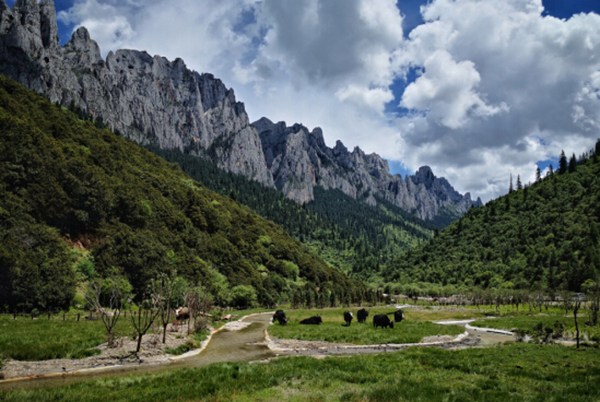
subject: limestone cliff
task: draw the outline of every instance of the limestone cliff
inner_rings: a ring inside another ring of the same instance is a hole
[[[63,47],[59,44],[55,7],[52,0],[17,0],[11,10],[4,2],[0,1],[0,71],[11,78],[65,106],[76,106],[131,139],[142,144],[154,144],[162,148],[176,148],[198,154],[208,153],[216,164],[228,170],[245,175],[268,185],[272,185],[272,178],[267,170],[260,140],[256,131],[250,124],[243,104],[236,101],[233,90],[227,88],[210,74],[200,74],[187,68],[181,59],[171,60],[134,50],[121,50],[110,52],[104,61],[97,43],[91,39],[87,29],[82,27],[75,31],[70,41]]]
[[[376,154],[367,155],[357,147],[351,152],[339,141],[332,149],[325,145],[322,131],[318,128],[311,131],[298,123],[288,128],[285,123],[274,123],[264,117],[251,125],[243,103],[236,101],[234,91],[210,74],[200,74],[187,68],[182,59],[172,61],[137,50],[121,50],[110,52],[103,60],[99,47],[84,27],[77,29],[64,47],[59,44],[55,5],[52,0],[17,0],[11,9],[0,0],[0,72],[62,105],[77,108],[102,121],[112,129],[141,144],[152,144],[162,148],[182,150],[195,155],[208,157],[217,165],[283,191],[286,196],[303,204],[314,199],[313,188],[318,185],[328,189],[339,189],[348,195],[375,206],[377,195],[426,220],[451,212],[455,218],[461,215],[473,204],[479,206],[480,200],[472,202],[468,193],[463,197],[443,178],[436,178],[428,167],[423,167],[413,176],[390,175],[387,161]]]
[[[366,154],[356,146],[351,153],[339,140],[333,148],[326,147],[321,129],[317,128],[311,131],[298,123],[288,128],[284,122],[274,123],[264,117],[253,123],[259,132],[267,164],[273,176],[275,186],[290,198],[302,203],[313,200],[313,186],[321,186],[326,189],[337,189],[354,198],[360,198],[372,205],[376,205],[376,195],[426,220],[433,219],[441,213],[454,213],[458,216],[463,214],[473,205],[482,205],[480,200],[472,202],[469,192],[463,196],[454,189],[445,178],[436,178],[428,166],[421,167],[414,176],[407,176],[405,181],[400,175],[390,175],[388,162],[376,154]]]

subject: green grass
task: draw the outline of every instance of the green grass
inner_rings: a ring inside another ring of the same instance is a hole
[[[394,312],[395,308],[385,307],[371,308],[366,324],[358,324],[356,317],[357,308],[346,309],[353,312],[355,318],[349,328],[344,325],[343,314],[346,308],[318,310],[287,310],[286,314],[289,320],[288,325],[282,326],[277,323],[269,327],[270,335],[283,339],[293,339],[315,341],[323,341],[339,343],[361,344],[359,345],[389,343],[418,343],[423,337],[437,335],[457,335],[465,331],[459,326],[438,325],[430,322],[423,322],[427,316],[434,315],[435,312],[405,310],[406,318],[400,323],[396,323],[393,329],[374,328],[372,321],[374,315]],[[320,325],[301,325],[298,321],[314,315],[321,315],[324,322]]]
[[[553,326],[557,321],[563,324],[566,328],[575,327],[573,317],[569,317],[554,315],[534,315],[530,316],[503,317],[486,320],[479,320],[472,323],[470,325],[478,327],[483,327],[499,329],[514,330],[519,329],[524,330],[528,333],[533,333],[533,327],[541,322],[546,326]]]
[[[564,330],[572,336],[575,336],[575,324],[572,316],[568,317],[562,314],[556,315],[538,314],[540,315],[521,316],[509,317],[509,316],[486,320],[479,320],[470,324],[473,326],[509,330],[524,330],[527,334],[532,335],[536,332],[534,328],[537,324],[542,323],[544,327],[554,328],[557,321],[564,326]],[[584,324],[588,317],[580,315],[578,318],[579,328],[582,335],[586,334],[590,340],[600,342],[600,327],[591,327]]]
[[[208,336],[210,332],[207,330],[203,330],[200,332],[192,335],[192,339],[188,340],[185,344],[181,345],[176,348],[165,348],[165,353],[173,355],[180,355],[194,349],[200,348],[201,344]]]
[[[194,369],[171,371],[150,375],[110,378],[64,386],[16,391],[5,393],[0,398],[6,401],[56,400],[67,401],[278,401],[477,401],[597,401],[600,397],[600,351],[595,349],[577,349],[558,346],[508,344],[490,348],[455,351],[412,348],[402,352],[348,357],[330,357],[320,361],[311,357],[298,357],[277,359],[268,364],[229,363]]]
[[[70,321],[59,320],[55,317],[48,322],[47,316],[42,316],[33,320],[26,318],[20,317],[15,320],[7,316],[0,316],[0,353],[16,360],[27,360],[32,361],[63,358],[82,358],[101,353],[93,347],[106,342],[106,332],[101,320],[87,321],[82,317],[80,322],[73,321],[73,317],[69,317]],[[131,325],[128,319],[121,318],[117,324],[116,330],[123,336],[128,335],[132,332]]]

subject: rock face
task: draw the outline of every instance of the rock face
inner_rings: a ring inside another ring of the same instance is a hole
[[[171,60],[136,50],[119,50],[102,59],[99,47],[84,27],[77,29],[64,47],[59,44],[55,5],[52,0],[17,0],[11,9],[0,0],[0,72],[62,105],[77,108],[102,121],[115,131],[141,144],[152,144],[161,148],[178,149],[200,156],[207,156],[220,167],[277,188],[297,202],[304,203],[314,199],[313,190],[317,184],[327,189],[339,189],[353,198],[360,198],[371,205],[376,205],[375,194],[424,219],[431,219],[437,216],[442,208],[449,207],[458,214],[466,212],[471,205],[480,205],[480,200],[472,202],[468,193],[461,197],[444,178],[436,178],[428,167],[423,167],[413,176],[403,177],[389,174],[388,163],[376,154],[367,155],[357,147],[351,153],[339,140],[333,149],[326,147],[321,129],[310,131],[299,123],[289,128],[283,122],[275,124],[264,117],[251,125],[243,104],[236,101],[234,91],[210,74],[200,74],[187,68],[181,59]]]
[[[459,215],[465,213],[472,205],[481,206],[481,200],[473,202],[469,193],[462,196],[451,186],[445,178],[437,178],[428,166],[421,167],[414,176],[407,176],[405,181],[400,175],[390,175],[388,162],[376,154],[366,154],[356,146],[351,153],[339,140],[333,148],[326,147],[321,129],[317,128],[311,131],[298,123],[288,128],[284,122],[274,123],[264,117],[253,123],[259,132],[267,165],[272,174],[276,188],[282,191],[290,198],[302,203],[312,200],[314,186],[321,186],[326,189],[337,189],[354,198],[361,198],[371,205],[376,205],[376,195],[426,220],[435,218],[445,206]]]
[[[75,31],[70,41],[62,48],[59,43],[55,6],[52,0],[17,0],[11,10],[4,2],[0,1],[0,71],[11,78],[65,106],[75,106],[107,124],[112,129],[141,144],[153,144],[163,148],[176,148],[196,154],[207,154],[220,167],[246,176],[268,185],[272,185],[272,177],[267,170],[259,137],[255,129],[251,126],[243,104],[236,101],[233,90],[225,87],[221,81],[208,74],[200,74],[187,68],[181,58],[171,62],[164,58],[133,50],[121,50],[109,53],[106,60],[102,59],[99,47],[83,26]]]

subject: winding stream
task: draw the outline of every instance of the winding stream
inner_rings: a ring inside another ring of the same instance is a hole
[[[43,377],[17,381],[0,381],[0,392],[8,390],[41,387],[66,385],[78,382],[109,377],[157,373],[167,370],[205,366],[216,363],[231,362],[245,362],[263,360],[276,357],[275,353],[268,348],[265,343],[264,331],[269,325],[271,318],[271,314],[262,314],[244,318],[243,320],[252,324],[246,328],[238,331],[231,331],[224,329],[214,334],[210,342],[204,351],[198,355],[185,358],[168,363],[162,363],[151,365],[128,366],[109,368],[111,367],[102,367],[97,370],[85,370],[62,376]],[[480,339],[480,345],[487,345],[506,341],[513,338],[505,335],[468,330]]]

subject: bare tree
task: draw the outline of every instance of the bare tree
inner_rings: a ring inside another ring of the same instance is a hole
[[[173,310],[172,301],[174,294],[176,280],[176,271],[172,271],[171,275],[161,274],[157,280],[153,281],[153,287],[155,291],[160,297],[158,318],[163,330],[162,344],[166,343],[166,336],[167,328],[170,322],[172,310]]]
[[[162,297],[154,288],[150,295],[150,299],[145,300],[141,303],[137,315],[135,315],[131,308],[131,301],[130,304],[130,318],[133,326],[137,334],[137,347],[135,353],[140,353],[142,338],[152,326],[156,318],[160,312],[160,305]]]
[[[201,315],[206,316],[208,311],[212,305],[212,295],[202,286],[198,286],[190,289],[189,302],[190,316],[194,321],[194,330],[197,331],[198,317]],[[189,324],[188,326],[188,335],[189,333]]]
[[[103,281],[101,280],[92,281],[85,291],[85,298],[91,307],[98,312],[107,332],[107,343],[109,347],[114,347],[114,336],[113,331],[119,319],[126,296],[122,288],[122,280],[120,274],[115,274]],[[103,294],[103,288],[108,287],[108,294]]]

